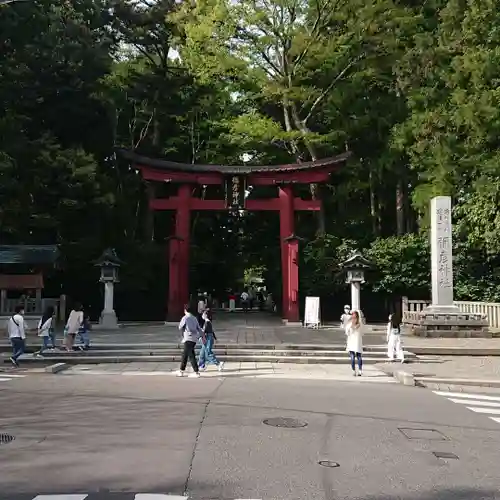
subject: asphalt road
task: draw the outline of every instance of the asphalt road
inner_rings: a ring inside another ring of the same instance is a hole
[[[499,449],[500,423],[425,389],[375,383],[228,378],[180,379],[173,377],[140,377],[61,375],[34,375],[0,384],[0,432],[16,436],[13,442],[0,445],[0,500],[29,500],[40,494],[78,494],[72,500],[132,500],[136,493],[164,493],[188,497],[192,500],[224,499],[327,500],[463,500],[500,499]],[[291,418],[308,425],[298,428],[283,428],[266,425],[262,421],[277,417]],[[459,458],[443,459],[434,457],[433,452],[451,452]],[[337,462],[339,467],[323,467],[317,463],[322,460]],[[141,500],[167,498],[138,496]]]

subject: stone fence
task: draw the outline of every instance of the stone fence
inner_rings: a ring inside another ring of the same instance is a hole
[[[458,307],[461,312],[466,313],[478,314],[486,316],[490,328],[500,329],[500,303],[477,302],[463,301],[454,301],[454,304]],[[431,304],[431,300],[410,300],[406,297],[402,297],[402,302],[403,322],[405,317],[406,313],[414,313],[422,311],[423,309]]]

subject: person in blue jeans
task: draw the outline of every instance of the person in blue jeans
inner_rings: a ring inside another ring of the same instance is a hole
[[[84,312],[84,318],[79,328],[77,336],[78,336],[80,342],[78,346],[74,349],[87,350],[90,348],[90,336],[89,332],[91,328],[89,315]]]
[[[21,304],[15,307],[15,313],[10,317],[7,323],[9,339],[10,339],[12,347],[12,355],[9,359],[15,367],[19,367],[18,358],[25,352],[25,343],[26,335],[25,331],[26,327],[24,320],[24,308]]]
[[[215,333],[213,329],[211,311],[208,309],[203,312],[203,334],[201,338],[202,346],[200,351],[198,364],[200,369],[206,369],[206,364],[214,364],[218,367],[219,371],[222,371],[224,366],[224,362],[220,362],[212,351],[216,337]]]
[[[38,324],[38,336],[41,337],[42,343],[40,350],[37,354],[42,355],[45,350],[50,349],[55,349],[56,345],[55,340],[55,334],[53,326],[54,306],[48,306]]]

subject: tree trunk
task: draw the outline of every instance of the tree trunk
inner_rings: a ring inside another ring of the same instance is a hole
[[[150,203],[155,197],[155,188],[153,183],[149,182],[145,182],[145,199],[146,205],[144,213],[144,239],[146,242],[150,242],[154,241],[154,211],[150,207]]]
[[[291,106],[293,120],[296,127],[301,133],[303,137],[304,143],[308,151],[311,160],[316,161],[318,156],[314,146],[309,140],[308,135],[310,131],[306,124],[300,118],[294,103]],[[317,230],[318,235],[324,235],[326,231],[326,223],[323,204],[321,202],[320,209],[316,214],[318,227]],[[320,186],[316,183],[310,183],[310,190],[312,199],[322,201]]]
[[[377,238],[380,234],[380,227],[379,206],[377,202],[375,180],[372,166],[370,164],[369,171],[369,179],[370,201],[370,211],[372,226],[373,235]]]
[[[396,190],[396,215],[397,235],[400,236],[405,233],[405,221],[404,198],[404,192],[403,181],[400,176],[397,181]]]

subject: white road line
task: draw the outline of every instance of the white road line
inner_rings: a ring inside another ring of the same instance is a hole
[[[0,382],[4,382],[9,381],[14,379],[10,378],[0,377]]]
[[[135,500],[188,500],[188,497],[175,495],[157,494],[151,494],[139,493],[135,495]]]
[[[15,378],[23,378],[27,376],[25,375],[14,374],[10,373],[2,372],[2,374],[0,374],[0,377],[4,377]]]
[[[500,418],[494,417],[489,417],[490,419],[498,423],[500,423]]]
[[[468,407],[466,408],[470,410],[477,413],[488,414],[500,415],[500,408],[492,408],[472,407]]]
[[[473,403],[476,407],[477,406],[500,407],[500,402],[495,402],[479,401],[473,401],[465,399],[461,399],[447,398],[451,401],[455,403],[460,404],[469,405]]]
[[[36,496],[33,500],[85,500],[88,496],[88,494],[62,494],[60,495],[40,495]]]
[[[456,393],[452,392],[432,391],[433,393],[438,395],[443,396],[450,398],[471,399],[475,399],[489,401],[500,401],[500,396],[492,396],[484,394],[478,394]]]
[[[170,375],[172,372],[163,371],[151,372],[129,371],[131,372],[122,372],[121,375],[126,376],[149,376],[166,375]],[[184,497],[178,497],[181,498],[186,498]]]

